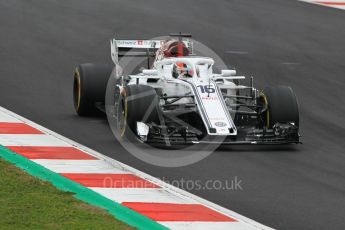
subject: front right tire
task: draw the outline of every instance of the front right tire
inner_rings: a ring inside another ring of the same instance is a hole
[[[290,86],[276,86],[274,87],[267,87],[261,92],[259,97],[260,103],[266,107],[267,109],[262,117],[264,125],[268,128],[272,128],[276,123],[294,123],[298,128],[299,124],[299,111],[298,102],[296,96]]]

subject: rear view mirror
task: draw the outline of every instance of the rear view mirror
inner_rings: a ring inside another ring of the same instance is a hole
[[[158,71],[155,69],[145,69],[141,71],[143,72],[142,73],[145,75],[158,75]]]
[[[237,75],[236,74],[236,70],[221,70],[221,75],[224,77],[228,77]]]

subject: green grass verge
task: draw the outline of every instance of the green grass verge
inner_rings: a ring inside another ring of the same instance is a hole
[[[26,173],[0,158],[0,229],[131,229],[131,227],[117,220],[111,215],[102,209],[90,205],[78,200],[73,197],[73,193],[61,191],[57,189],[47,181],[43,181]]]

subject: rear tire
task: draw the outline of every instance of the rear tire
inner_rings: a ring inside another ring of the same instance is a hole
[[[113,68],[111,65],[101,64],[88,63],[86,64],[82,64],[76,67],[74,75],[73,92],[73,96],[74,106],[76,111],[79,116],[87,116],[94,115],[100,112],[96,106],[96,103],[99,102],[104,104],[105,98],[105,94],[108,80]]]
[[[267,128],[271,128],[277,123],[294,123],[298,128],[299,124],[299,111],[297,99],[291,87],[285,86],[277,86],[275,87],[266,87],[260,96],[260,102],[268,107],[267,111],[264,113],[263,120],[264,124]]]

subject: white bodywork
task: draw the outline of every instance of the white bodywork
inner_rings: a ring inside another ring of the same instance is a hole
[[[237,135],[237,130],[227,107],[227,103],[223,96],[221,89],[225,89],[227,95],[235,95],[237,86],[233,83],[233,79],[243,79],[244,77],[240,76],[236,76],[236,70],[224,70],[219,74],[213,73],[213,68],[214,60],[206,57],[187,56],[185,57],[177,57],[156,59],[153,65],[152,69],[145,69],[136,75],[130,75],[131,81],[127,84],[146,84],[158,89],[162,89],[162,94],[183,96],[188,95],[194,95],[194,100],[187,97],[180,99],[175,103],[188,103],[195,101],[197,108],[209,135]],[[118,64],[117,53],[118,47],[125,43],[126,47],[131,43],[133,48],[139,48],[140,44],[145,48],[150,47],[154,44],[162,45],[160,41],[142,42],[138,43],[139,40],[121,41],[114,40],[111,42],[112,50],[112,58],[115,64]],[[177,76],[173,76],[174,67],[181,64],[187,65],[193,74],[187,77],[181,75]],[[156,82],[148,82],[148,79],[156,79]]]

